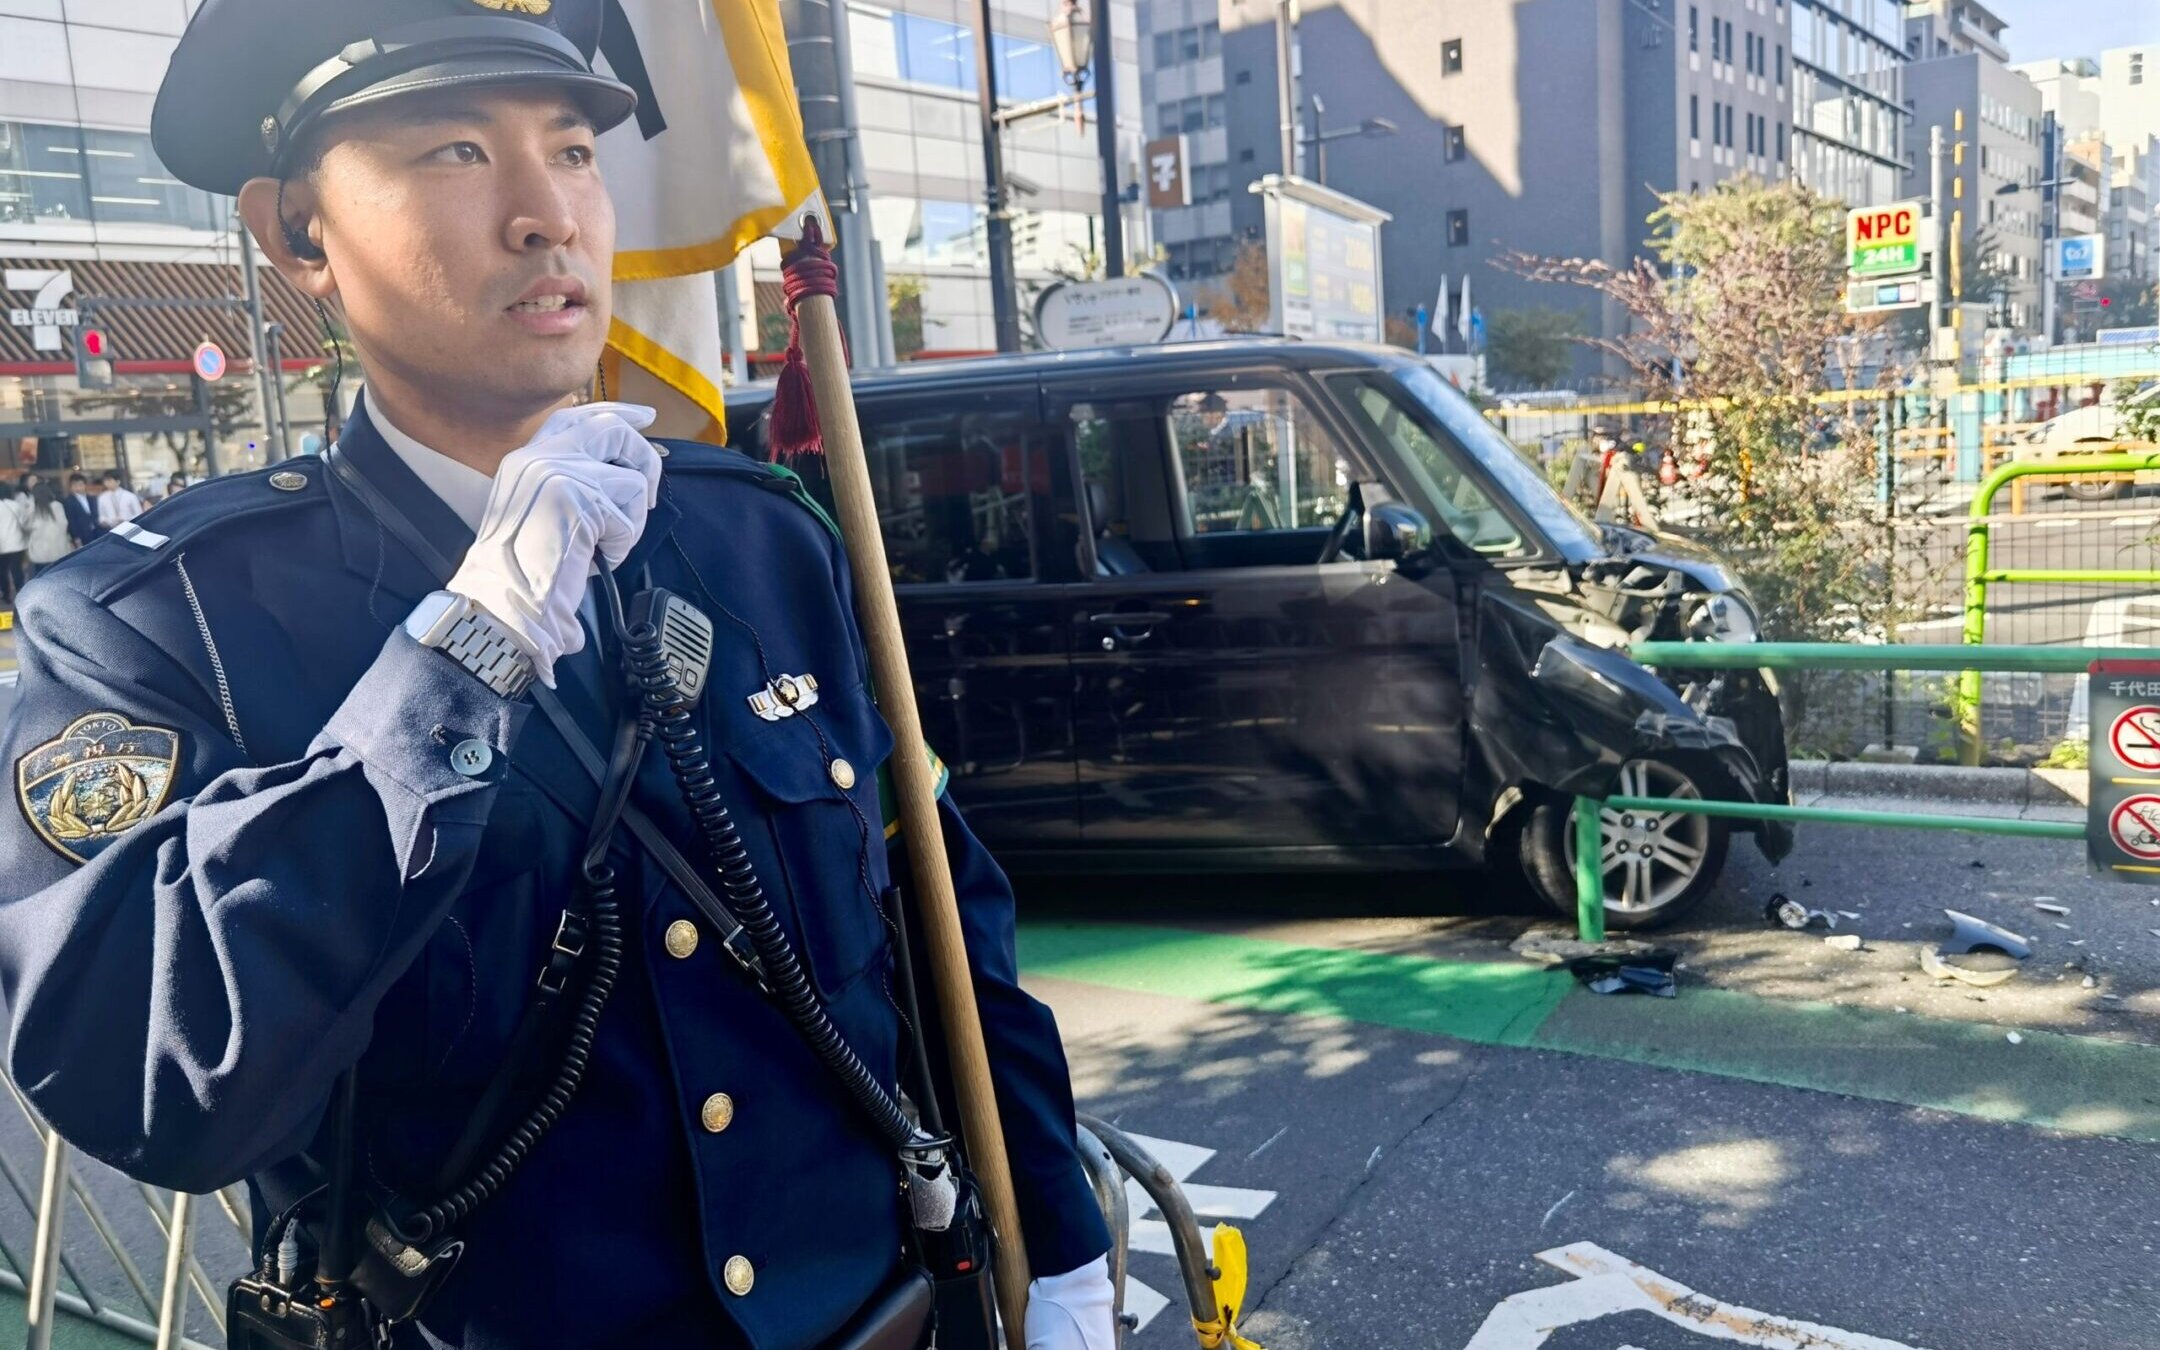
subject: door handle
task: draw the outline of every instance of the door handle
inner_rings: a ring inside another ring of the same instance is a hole
[[[1089,615],[1090,622],[1096,626],[1117,629],[1148,629],[1168,622],[1171,615],[1158,611],[1117,611]]]

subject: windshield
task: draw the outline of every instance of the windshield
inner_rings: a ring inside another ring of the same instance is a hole
[[[1446,514],[1451,495],[1443,486],[1460,478],[1460,470],[1446,458],[1450,452],[1473,461],[1569,562],[1586,561],[1604,554],[1593,524],[1554,490],[1541,474],[1462,395],[1428,366],[1401,366],[1383,372],[1394,386],[1407,392],[1439,432],[1442,445],[1431,435],[1389,435],[1432,504]]]

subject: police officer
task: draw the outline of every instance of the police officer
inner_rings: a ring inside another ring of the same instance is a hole
[[[714,622],[713,664],[695,715],[745,852],[837,1031],[889,1092],[911,1038],[895,983],[892,875],[876,783],[893,743],[868,687],[842,550],[784,480],[730,450],[643,438],[647,409],[581,405],[608,331],[613,217],[594,140],[633,111],[634,94],[591,64],[611,3],[583,0],[204,0],[179,44],[154,111],[153,141],[174,176],[237,201],[265,255],[295,287],[337,313],[356,350],[366,389],[332,454],[199,485],[99,538],[26,588],[20,611],[20,697],[5,736],[17,797],[0,854],[0,954],[12,1079],[70,1142],[143,1181],[201,1193],[248,1178],[260,1235],[348,1169],[368,1195],[438,1195],[474,1117],[502,1115],[496,1097],[602,803],[585,746],[609,747],[627,714],[617,627],[595,570],[686,598]],[[611,851],[624,907],[622,966],[575,1096],[502,1183],[455,1224],[465,1254],[398,1342],[470,1347],[809,1346],[827,1343],[889,1284],[904,1248],[899,1165],[795,1026],[738,966],[682,863],[712,875],[670,764],[647,753],[629,796],[677,855],[618,832]],[[942,814],[1035,1281],[1026,1327],[1029,1345],[1107,1350],[1112,1341],[1105,1229],[1076,1154],[1068,1072],[1051,1015],[1017,987],[1012,897],[1004,877],[948,802]],[[333,1099],[351,1069],[356,1110]],[[547,1081],[547,1054],[516,1085]]]

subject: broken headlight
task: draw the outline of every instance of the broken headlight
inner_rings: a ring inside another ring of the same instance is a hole
[[[1742,643],[1758,641],[1760,635],[1759,624],[1751,608],[1736,592],[1724,592],[1700,597],[1692,607],[1685,625],[1688,640]]]

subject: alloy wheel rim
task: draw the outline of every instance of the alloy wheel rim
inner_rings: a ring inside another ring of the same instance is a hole
[[[1700,876],[1709,852],[1711,823],[1708,817],[1691,813],[1625,811],[1608,807],[1601,811],[1601,872],[1607,909],[1625,913],[1649,913],[1677,899]],[[1653,760],[1632,760],[1622,766],[1614,796],[1700,799],[1701,793],[1692,780],[1675,767]],[[1572,874],[1576,855],[1572,811],[1565,839],[1566,861]]]

